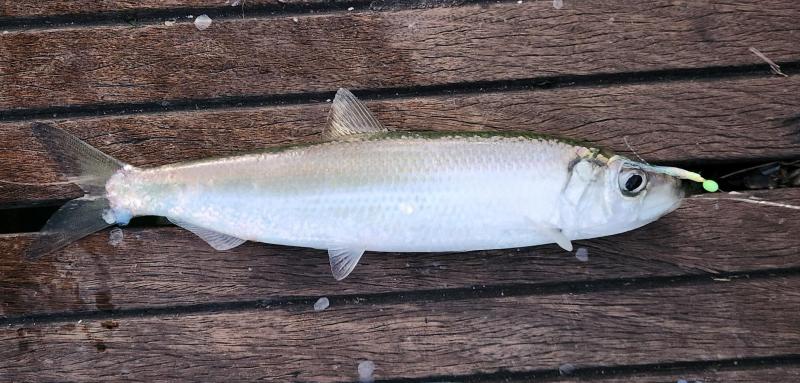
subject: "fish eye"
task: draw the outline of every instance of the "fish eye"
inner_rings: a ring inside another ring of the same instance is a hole
[[[623,195],[630,196],[635,196],[645,189],[647,182],[646,173],[638,169],[623,169],[618,178],[619,188]]]

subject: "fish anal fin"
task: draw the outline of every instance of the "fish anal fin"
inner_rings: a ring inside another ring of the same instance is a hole
[[[170,222],[193,233],[205,241],[213,248],[220,251],[228,250],[236,247],[246,242],[246,240],[204,228],[173,218],[168,218]]]
[[[376,133],[388,131],[374,116],[365,105],[348,90],[341,87],[337,92],[332,104],[328,117],[324,133],[327,138],[334,140],[353,135]]]
[[[354,246],[338,246],[328,250],[331,269],[332,274],[337,281],[343,280],[351,273],[358,263],[365,251],[365,248]]]

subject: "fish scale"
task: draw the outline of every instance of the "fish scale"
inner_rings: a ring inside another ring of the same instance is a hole
[[[410,252],[446,250],[454,251],[523,246],[545,243],[550,239],[518,228],[525,216],[537,216],[546,221],[553,217],[556,204],[553,198],[525,198],[537,194],[557,196],[557,189],[564,185],[567,165],[577,156],[575,147],[560,142],[532,137],[483,137],[465,134],[432,138],[411,134],[386,133],[363,139],[295,148],[284,151],[133,171],[125,176],[121,186],[112,178],[110,188],[121,191],[109,196],[112,207],[129,210],[133,215],[160,215],[248,240],[326,249],[337,243],[361,243],[368,250]]]

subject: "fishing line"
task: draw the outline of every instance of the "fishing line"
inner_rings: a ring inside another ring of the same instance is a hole
[[[753,196],[748,196],[748,198],[743,198],[731,196],[730,195],[726,196],[713,197],[709,196],[700,195],[698,196],[691,196],[686,198],[693,199],[718,200],[729,200],[762,205],[766,206],[779,207],[791,209],[796,210],[800,210],[800,206],[768,201],[763,200]]]
[[[631,150],[631,151],[639,160],[648,165],[651,165],[637,153],[628,142],[627,137],[628,136],[623,136],[623,140],[628,149]]]

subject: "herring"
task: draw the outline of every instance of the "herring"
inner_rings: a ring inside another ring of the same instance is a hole
[[[571,252],[573,240],[613,235],[641,227],[676,209],[684,196],[680,179],[703,180],[699,175],[681,169],[653,166],[572,142],[521,132],[465,132],[437,133],[388,131],[347,89],[339,89],[333,102],[325,131],[325,142],[223,158],[202,160],[150,168],[137,168],[112,158],[62,130],[38,123],[32,129],[70,179],[85,191],[86,196],[68,202],[49,219],[38,238],[26,251],[26,258],[34,260],[98,230],[114,225],[125,225],[134,216],[151,215],[164,216],[177,225],[191,231],[217,250],[228,250],[250,241],[328,250],[333,276],[339,281],[349,275],[365,251],[394,252],[439,252],[512,248],[554,243]]]

